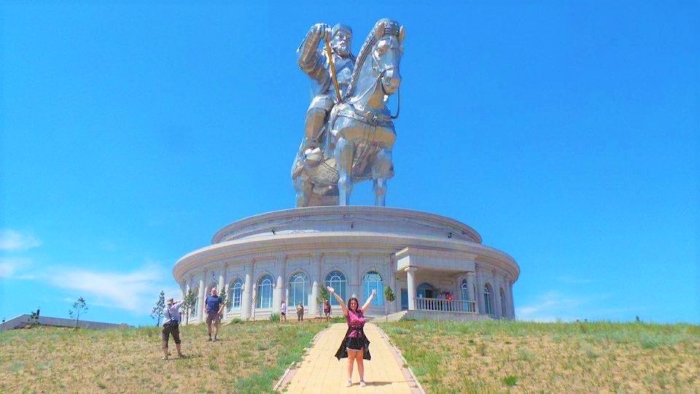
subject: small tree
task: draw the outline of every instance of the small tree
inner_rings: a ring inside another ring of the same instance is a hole
[[[188,324],[189,317],[196,303],[196,296],[194,292],[190,289],[185,296],[183,305],[185,310],[185,324]]]
[[[325,300],[330,300],[330,294],[327,289],[328,288],[324,285],[319,287],[321,288],[320,289],[318,298],[316,299],[317,303],[320,307],[320,316],[323,316],[323,304]]]
[[[39,319],[40,315],[40,309],[35,310],[37,311],[31,311],[30,313],[29,322],[30,326],[39,325],[40,325]]]
[[[222,300],[223,305],[224,303],[225,308],[224,313],[230,309],[232,305],[232,297],[227,293],[225,288],[222,288],[221,293],[220,291],[219,296]]]
[[[391,302],[395,301],[395,295],[391,287],[387,286],[386,286],[384,290],[384,292],[385,302],[385,315],[387,322],[388,320],[388,303]]]
[[[165,296],[164,291],[161,291],[157,302],[153,308],[150,316],[157,321],[156,323],[156,327],[160,326],[161,319],[164,315],[165,303]]]
[[[79,297],[77,301],[72,305],[72,309],[69,312],[69,316],[76,319],[75,328],[78,328],[79,323],[80,315],[87,313],[88,309],[86,302],[83,297]]]
[[[226,313],[230,307],[229,304],[229,298],[231,298],[227,293],[225,288],[222,288],[220,292],[219,291],[219,296],[224,306],[224,309],[222,313],[222,320]]]

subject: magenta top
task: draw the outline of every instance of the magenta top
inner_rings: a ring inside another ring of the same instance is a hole
[[[348,313],[346,317],[346,322],[347,320],[348,327],[353,328],[362,329],[365,323],[365,319],[362,311],[358,308],[357,312],[353,312],[352,310],[348,309]],[[354,338],[360,335],[358,330],[350,330],[350,333],[348,335],[349,338]]]

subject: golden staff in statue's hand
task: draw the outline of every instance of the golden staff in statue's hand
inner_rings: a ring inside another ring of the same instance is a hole
[[[334,85],[337,98],[337,103],[340,103],[342,100],[339,84],[337,78],[336,70],[332,54],[332,49],[331,49],[328,37],[331,35],[329,34],[324,35],[325,48],[329,62],[331,73],[332,80]]]

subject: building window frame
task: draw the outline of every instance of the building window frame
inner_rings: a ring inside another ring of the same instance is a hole
[[[266,274],[261,276],[257,283],[256,308],[265,309],[272,307],[273,289],[273,279],[270,274]]]
[[[310,282],[308,274],[302,271],[297,271],[290,276],[289,283],[289,305],[297,305],[301,301],[304,306],[308,306],[308,300],[309,288]]]
[[[347,285],[347,281],[346,277],[344,273],[338,270],[333,270],[326,275],[325,283],[327,287],[328,286],[333,287],[335,291],[342,299],[346,300]],[[335,298],[336,297],[330,297],[330,302],[332,306],[338,306],[339,304]]]
[[[371,294],[373,290],[377,290],[377,293],[372,301],[371,306],[380,307],[384,305],[383,282],[383,277],[375,270],[370,270],[363,275],[362,280],[362,290],[363,300],[367,300]]]

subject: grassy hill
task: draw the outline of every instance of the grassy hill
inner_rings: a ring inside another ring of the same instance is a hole
[[[468,393],[501,392],[524,393],[647,393],[652,392],[675,393],[700,393],[700,326],[686,325],[661,325],[638,323],[539,323],[492,321],[470,323],[434,322],[413,322],[381,325],[400,351],[427,393]]]
[[[379,324],[401,351],[427,393],[506,392],[700,392],[700,326],[674,325],[590,323],[560,323],[484,322],[462,323],[409,321]],[[203,325],[182,327],[184,359],[161,360],[159,329],[154,327],[94,331],[38,327],[0,333],[0,392],[83,392],[87,393],[144,392],[219,392],[252,393],[271,392],[275,382],[292,362],[301,360],[305,348],[326,323],[312,322],[285,324],[266,322],[253,322],[222,325],[218,343],[206,341],[206,329]],[[175,357],[175,350],[171,340],[171,353]]]

